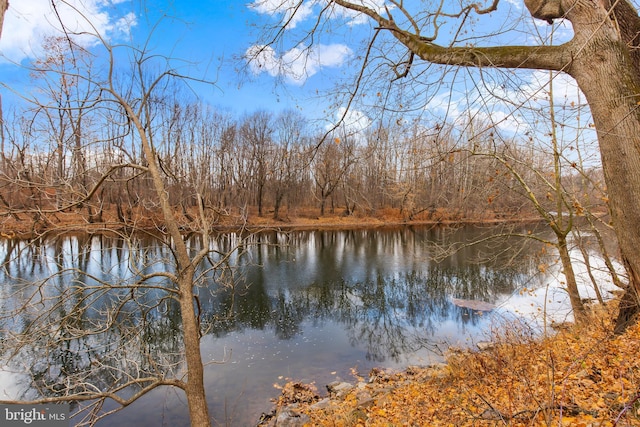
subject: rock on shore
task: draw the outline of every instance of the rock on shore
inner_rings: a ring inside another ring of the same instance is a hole
[[[354,412],[359,412],[375,404],[376,401],[393,392],[395,388],[407,382],[416,381],[429,377],[443,375],[447,368],[446,364],[442,363],[423,367],[409,367],[402,371],[374,369],[369,373],[368,379],[356,377],[354,382],[338,381],[332,382],[326,386],[327,396],[321,397],[313,385],[305,384],[298,382],[290,382],[283,387],[282,393],[271,412],[267,414],[263,414],[257,425],[267,427],[301,427],[311,422],[310,418],[302,410],[323,410],[336,403],[342,401],[349,396],[354,396],[356,403]]]

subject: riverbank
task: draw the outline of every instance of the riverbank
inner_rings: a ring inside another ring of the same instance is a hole
[[[539,222],[540,218],[535,216],[527,217],[519,216],[498,218],[493,215],[466,217],[460,214],[441,210],[408,218],[397,209],[384,209],[366,214],[359,212],[346,215],[342,209],[320,215],[317,209],[309,208],[285,212],[276,219],[271,212],[260,216],[253,208],[245,212],[209,212],[207,228],[211,231],[233,231],[243,229],[253,231],[265,229],[297,230],[324,229],[352,229],[386,227],[413,225],[463,225],[480,224],[485,225],[514,222],[520,223]],[[50,213],[42,212],[0,212],[0,236],[6,238],[31,238],[43,235],[72,233],[76,232],[97,233],[104,233],[136,230],[154,233],[162,232],[166,228],[160,212],[138,207],[119,213],[114,207],[104,208],[100,216],[94,216],[90,219],[85,212],[71,211]],[[188,211],[176,210],[175,219],[180,227],[185,233],[202,231],[202,225],[198,218],[198,213],[192,210]]]
[[[617,309],[617,302],[611,302],[603,307],[597,306],[592,309],[589,320],[581,325],[572,325],[544,338],[536,338],[526,328],[510,325],[496,335],[492,345],[480,351],[450,350],[445,363],[427,367],[412,367],[400,372],[374,370],[369,373],[354,373],[354,379],[329,385],[326,392],[321,392],[313,385],[291,381],[284,385],[272,413],[265,416],[260,426],[414,426],[418,425],[441,426],[640,426],[640,359],[637,354],[640,343],[640,325],[636,324],[619,336],[613,336],[611,322]]]

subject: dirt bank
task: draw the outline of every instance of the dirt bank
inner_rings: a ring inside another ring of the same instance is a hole
[[[269,229],[297,230],[312,229],[346,229],[369,228],[411,225],[423,225],[444,226],[470,224],[494,224],[508,222],[538,222],[540,218],[534,217],[497,218],[491,217],[466,218],[459,215],[446,212],[438,212],[428,217],[406,218],[397,210],[387,209],[369,214],[356,213],[346,216],[342,210],[320,216],[316,209],[296,209],[275,219],[272,214],[260,216],[252,210],[245,213],[231,213],[215,212],[208,215],[206,228],[213,231],[237,230],[242,228],[250,230]],[[160,212],[140,207],[121,212],[112,207],[103,209],[100,215],[89,216],[83,211],[46,213],[46,212],[0,212],[0,236],[7,238],[32,238],[36,236],[80,232],[101,233],[137,230],[151,232],[161,232],[165,229],[164,222]],[[202,230],[202,223],[199,219],[197,212],[176,210],[174,218],[185,232],[198,232]]]

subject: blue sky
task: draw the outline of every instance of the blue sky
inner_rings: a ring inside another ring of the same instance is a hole
[[[58,12],[65,23],[70,26],[76,25],[78,14],[72,7],[78,8],[112,44],[123,43],[139,46],[148,41],[152,53],[170,56],[181,59],[180,70],[194,77],[216,81],[214,86],[196,85],[197,94],[208,103],[229,109],[238,114],[263,109],[276,110],[295,108],[312,116],[320,114],[326,103],[314,94],[328,88],[331,83],[331,70],[337,71],[347,58],[338,54],[319,74],[295,81],[286,77],[279,79],[277,73],[254,73],[242,58],[258,37],[261,27],[272,20],[270,16],[260,12],[248,2],[229,0],[195,1],[95,0],[67,0],[68,5],[60,4]],[[49,0],[16,0],[11,2],[0,42],[0,80],[12,89],[19,92],[30,85],[30,77],[24,66],[43,53],[40,47],[43,37],[49,34],[59,34],[57,20]],[[7,92],[4,107],[11,98]],[[323,55],[328,57],[333,55],[327,50]],[[85,43],[93,43],[87,39]]]
[[[263,50],[251,66],[244,59],[247,52],[252,52],[264,29],[287,17],[286,12],[275,10],[275,5],[290,4],[296,0],[212,0],[206,1],[172,0],[57,0],[59,16],[68,27],[99,33],[110,42],[141,46],[147,42],[151,53],[179,58],[182,62],[174,62],[181,72],[199,78],[215,81],[215,85],[194,85],[194,92],[206,103],[229,110],[238,115],[262,109],[272,110],[297,109],[307,118],[331,121],[344,109],[344,104],[321,95],[341,82],[353,82],[357,65],[353,60],[362,54],[361,37],[371,35],[372,24],[364,17],[345,12],[335,12],[331,17],[331,31],[324,31],[304,55],[302,48],[309,47],[309,43],[295,44],[298,36],[315,23],[315,17],[324,0],[306,0],[298,11],[299,18],[291,22],[286,31],[290,43],[278,44]],[[423,110],[435,120],[446,113],[448,121],[468,119],[470,113],[511,133],[525,133],[529,126],[520,113],[526,109],[531,112],[544,105],[544,91],[539,90],[550,77],[544,72],[524,72],[516,78],[505,72],[493,81],[481,81],[472,71],[463,70],[455,73],[456,79],[432,86],[438,88],[430,93],[426,87],[442,77],[436,73],[425,73],[416,89],[416,97],[423,98]],[[56,33],[57,20],[49,0],[15,0],[10,3],[0,43],[0,78],[5,112],[11,106],[11,89],[18,92],[29,90],[31,83],[25,65],[42,53],[40,46],[43,36]],[[552,26],[532,20],[519,0],[504,0],[496,16],[482,17],[473,27],[474,34],[490,33],[500,26],[508,43],[539,43],[533,38],[545,38],[554,30],[556,41],[569,38],[570,29],[565,22]],[[568,77],[557,76],[555,87],[557,103],[578,103],[581,96]],[[363,127],[371,122],[357,104],[351,111],[350,120]],[[382,8],[385,0],[365,0],[370,7]],[[79,38],[80,42],[92,48],[94,39]],[[370,105],[376,102],[375,94],[369,94]],[[88,19],[95,26],[92,30],[85,25]],[[79,20],[79,10],[87,20]],[[500,98],[510,100],[507,104],[499,102]],[[512,82],[506,86],[499,80]],[[505,42],[498,37],[493,42]],[[505,28],[511,24],[516,30]]]

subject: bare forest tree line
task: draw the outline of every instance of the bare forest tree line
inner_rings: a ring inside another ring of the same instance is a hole
[[[166,99],[153,102],[153,137],[171,205],[185,227],[189,227],[201,202],[222,223],[227,216],[244,222],[250,214],[286,221],[294,216],[335,214],[373,216],[392,215],[395,220],[469,221],[535,219],[538,214],[509,170],[516,167],[538,199],[552,211],[556,205],[543,178],[555,174],[547,152],[530,137],[499,138],[492,133],[485,136],[469,136],[454,125],[428,124],[417,120],[406,123],[378,123],[357,132],[338,127],[329,141],[319,145],[324,130],[313,128],[298,111],[258,111],[239,117],[206,105]],[[41,230],[54,226],[59,215],[70,212],[79,213],[85,223],[117,222],[133,224],[139,217],[157,212],[152,186],[138,169],[126,166],[143,162],[136,140],[117,128],[123,118],[101,116],[83,108],[92,95],[87,94],[73,105],[63,105],[68,99],[53,99],[60,107],[53,110],[35,108],[6,117],[0,176],[0,200],[5,216],[35,221]],[[569,196],[576,213],[593,212],[600,216],[606,212],[606,196],[600,167],[579,165],[576,159],[577,144],[561,154],[564,164],[563,189]]]

